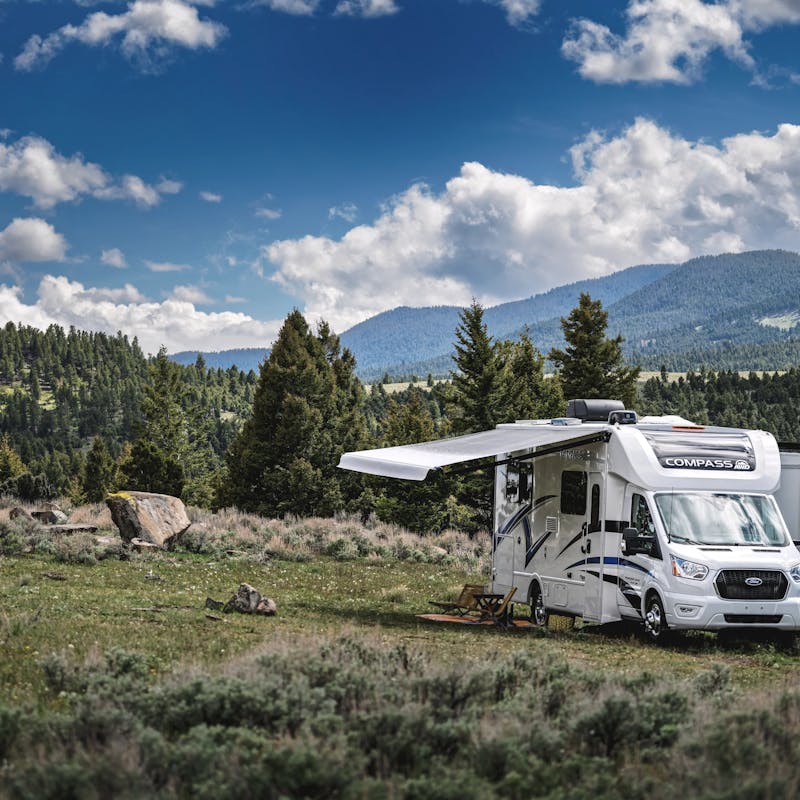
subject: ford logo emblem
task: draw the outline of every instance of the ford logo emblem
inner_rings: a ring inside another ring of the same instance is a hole
[[[758,577],[749,577],[745,579],[745,584],[750,587],[757,587],[763,585],[763,580]]]

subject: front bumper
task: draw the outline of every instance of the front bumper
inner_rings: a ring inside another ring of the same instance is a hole
[[[668,626],[673,629],[718,630],[736,628],[757,628],[762,627],[787,630],[800,630],[800,597],[788,597],[779,601],[725,600],[720,598],[694,595],[677,595],[673,594],[663,598]]]

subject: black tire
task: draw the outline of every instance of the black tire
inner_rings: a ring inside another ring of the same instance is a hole
[[[541,589],[537,581],[531,586],[530,607],[531,611],[530,616],[531,621],[538,627],[547,627],[549,619],[549,613],[544,604]]]
[[[646,600],[643,620],[645,633],[648,639],[654,643],[663,644],[668,638],[669,632],[663,604],[660,597],[654,592],[649,594]]]

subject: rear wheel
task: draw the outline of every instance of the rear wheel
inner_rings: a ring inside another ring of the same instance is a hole
[[[531,620],[537,627],[546,627],[548,623],[549,613],[544,604],[542,593],[539,584],[535,582],[531,589],[531,597],[530,601],[531,613]]]
[[[659,596],[655,593],[651,593],[647,598],[645,606],[644,621],[644,628],[647,635],[650,640],[657,643],[662,643],[666,640],[668,633],[668,627],[663,604]]]

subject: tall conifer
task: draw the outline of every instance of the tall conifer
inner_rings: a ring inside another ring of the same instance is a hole
[[[588,293],[581,293],[578,306],[565,318],[560,318],[566,344],[566,349],[552,349],[549,356],[558,369],[565,398],[608,398],[622,400],[628,408],[633,406],[636,395],[636,384],[640,371],[639,367],[627,367],[620,348],[624,338],[620,335],[612,339],[606,338],[608,315],[599,300],[592,300]]]

